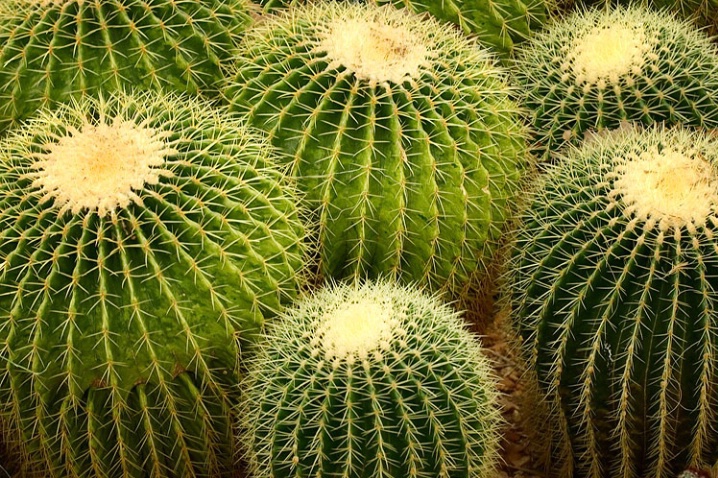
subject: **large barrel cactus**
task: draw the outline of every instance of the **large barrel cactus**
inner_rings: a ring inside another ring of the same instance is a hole
[[[245,36],[234,77],[224,92],[233,109],[247,114],[251,123],[267,131],[273,143],[287,151],[292,172],[317,218],[321,269],[325,275],[337,278],[389,275],[437,289],[459,289],[474,275],[485,270],[487,258],[500,237],[526,159],[524,131],[501,70],[497,69],[486,50],[440,23],[389,7],[329,1],[290,10],[261,24]]]
[[[406,8],[417,13],[427,12],[438,19],[456,24],[466,34],[474,34],[481,43],[489,47],[502,58],[508,58],[514,50],[515,45],[529,38],[533,30],[541,28],[547,21],[548,10],[547,3],[554,4],[545,0],[425,0],[365,0],[379,5],[390,4],[400,8]],[[259,0],[265,9],[269,11],[281,6],[306,3],[311,0]]]
[[[305,299],[272,323],[250,364],[240,414],[245,429],[239,441],[247,445],[253,477],[262,478],[294,478],[310,476],[343,476],[357,478],[494,478],[493,464],[500,422],[496,401],[495,382],[479,344],[464,328],[456,312],[433,297],[422,294],[411,288],[380,282],[327,287],[314,296]]]
[[[624,129],[591,139],[582,149],[572,148],[558,165],[552,166],[535,190],[518,235],[511,271],[514,313],[532,369],[547,402],[551,404],[557,452],[550,464],[560,477],[611,478],[673,478],[688,465],[700,468],[718,464],[718,248],[718,140],[686,129]]]
[[[154,89],[158,88],[189,93],[211,92],[222,77],[221,67],[234,51],[234,46],[249,22],[246,0],[0,0],[0,130],[31,115],[39,108],[100,91],[117,91],[127,87]]]
[[[271,147],[236,118],[211,109],[206,102],[151,93],[140,95],[118,95],[98,100],[87,99],[38,116],[0,142],[0,414],[12,430],[5,438],[18,441],[25,451],[28,471],[36,468],[42,477],[167,477],[216,476],[231,470],[233,449],[231,408],[237,377],[238,347],[257,333],[264,320],[297,292],[297,272],[302,266],[302,228],[291,193],[274,167]]]
[[[618,127],[623,121],[638,122],[649,125],[655,122],[712,128],[718,126],[718,47],[710,42],[710,38],[686,21],[679,20],[673,15],[638,6],[576,12],[525,43],[518,55],[517,81],[522,85],[522,102],[527,108],[536,133],[537,150],[544,156],[548,156],[567,143],[582,139],[587,131]]]

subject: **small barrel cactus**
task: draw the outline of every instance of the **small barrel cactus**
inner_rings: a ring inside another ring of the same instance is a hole
[[[528,109],[536,134],[537,150],[546,157],[567,143],[582,138],[587,131],[618,127],[623,121],[638,122],[649,125],[655,122],[712,128],[718,126],[718,48],[710,42],[708,37],[687,22],[679,20],[667,12],[657,12],[638,6],[576,12],[525,43],[518,55],[517,82],[522,85],[522,102]]]
[[[199,93],[213,91],[222,77],[222,68],[249,22],[246,0],[119,0],[111,2],[100,0],[0,0],[0,131],[29,116],[40,108],[101,91],[117,91],[127,88],[163,89],[180,92]]]
[[[287,151],[291,170],[317,219],[321,270],[327,276],[338,278],[388,275],[436,289],[459,289],[483,271],[509,213],[526,158],[525,131],[502,74],[484,49],[436,21],[390,7],[339,2],[328,2],[291,9],[266,21],[246,34],[235,74],[224,92],[233,109],[247,114],[251,123],[267,131],[273,143]]]
[[[257,354],[251,358],[240,413],[243,431],[239,441],[247,445],[250,466],[256,478],[287,478],[311,476],[342,476],[358,478],[469,478],[492,478],[500,417],[496,404],[495,383],[478,341],[464,328],[458,315],[435,297],[386,282],[357,283],[327,287],[288,310],[267,328],[267,337],[257,345]]]
[[[629,127],[594,137],[580,149],[572,147],[557,165],[551,166],[533,194],[518,236],[511,266],[512,307],[524,346],[546,402],[552,404],[557,453],[551,464],[561,478],[573,476],[587,478],[666,478],[676,476],[685,466],[709,467],[718,462],[718,297],[715,279],[718,275],[718,140],[696,131],[653,127],[645,130]]]
[[[238,347],[257,334],[264,320],[295,295],[303,252],[303,232],[292,193],[273,164],[273,148],[236,118],[213,109],[203,100],[147,93],[81,100],[38,115],[0,141],[0,417],[12,429],[7,438],[18,441],[27,453],[26,469],[38,468],[42,477],[164,477],[213,476],[230,471],[232,460],[231,405],[237,378]]]
[[[365,0],[378,5],[391,4],[400,8],[406,8],[417,13],[429,13],[438,19],[456,24],[466,34],[474,34],[480,42],[490,48],[502,58],[508,58],[514,50],[515,45],[529,38],[533,30],[540,28],[547,22],[548,9],[546,0],[445,0],[441,1],[431,0]],[[266,10],[271,10],[291,3],[296,4],[307,3],[307,0],[259,0]]]

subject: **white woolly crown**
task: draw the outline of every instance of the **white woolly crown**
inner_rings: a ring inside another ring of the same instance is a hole
[[[96,211],[101,217],[118,208],[126,208],[131,203],[142,203],[136,192],[148,184],[156,184],[161,176],[171,176],[171,172],[162,168],[166,157],[176,153],[165,142],[166,133],[135,124],[132,120],[116,118],[109,122],[101,121],[95,124],[88,122],[79,129],[68,127],[66,136],[58,138],[55,142],[44,145],[46,152],[36,155],[32,167],[35,171],[27,175],[33,180],[33,186],[41,189],[44,194],[43,201],[53,199],[62,212],[69,210],[75,213],[85,210]]]
[[[327,8],[326,15],[320,16],[321,22],[317,27],[319,38],[314,51],[318,53],[326,53],[330,61],[329,68],[336,68],[342,66],[360,78],[375,84],[389,82],[399,84],[405,81],[419,78],[422,68],[430,66],[431,59],[435,54],[428,39],[420,29],[422,25],[414,14],[386,7],[378,9],[358,5],[340,9]]]

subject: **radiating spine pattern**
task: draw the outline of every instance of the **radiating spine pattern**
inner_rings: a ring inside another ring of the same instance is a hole
[[[328,2],[287,10],[266,21],[246,35],[236,66],[236,73],[224,92],[233,109],[247,114],[250,122],[268,132],[272,142],[288,153],[288,163],[315,216],[318,227],[320,266],[325,276],[336,278],[389,276],[441,290],[458,290],[484,271],[510,212],[526,162],[525,132],[502,71],[479,45],[436,21],[393,8],[340,2]]]
[[[385,282],[332,285],[297,303],[268,327],[267,336],[258,345],[258,353],[252,358],[244,386],[245,394],[239,414],[245,424],[239,441],[246,446],[253,476],[260,478],[295,478],[307,476],[345,476],[359,478],[489,478],[495,476],[494,466],[500,420],[495,381],[480,344],[465,329],[457,313],[437,299],[413,289]]]
[[[26,468],[44,477],[166,477],[217,476],[231,471],[233,447],[231,424],[240,347],[254,338],[263,322],[296,294],[302,262],[304,229],[297,216],[294,194],[274,165],[274,149],[240,121],[196,99],[148,93],[87,99],[39,115],[0,142],[0,416],[11,428],[5,439],[19,440],[25,451]]]
[[[530,37],[534,31],[543,27],[548,22],[548,6],[546,0],[440,0],[366,0],[377,5],[390,4],[398,8],[405,8],[416,13],[428,13],[439,20],[453,23],[467,35],[475,35],[482,44],[488,47],[500,57],[506,59],[510,57],[516,45]],[[266,10],[271,11],[277,8],[308,2],[299,0],[259,0]]]
[[[578,10],[522,45],[517,54],[516,82],[521,86],[521,104],[527,108],[534,130],[538,154],[547,157],[568,143],[578,144],[589,131],[616,128],[626,121],[648,125],[661,122],[714,129],[718,124],[718,49],[706,34],[687,21],[680,20],[670,13],[635,5],[608,9]]]
[[[672,477],[688,466],[713,466],[718,458],[718,342],[715,280],[718,275],[718,142],[702,132],[657,127],[648,129],[627,128],[589,140],[582,149],[572,148],[549,171],[532,193],[531,206],[526,210],[510,268],[513,308],[529,362],[545,400],[552,406],[556,452],[551,467],[561,476],[601,478],[616,477]]]

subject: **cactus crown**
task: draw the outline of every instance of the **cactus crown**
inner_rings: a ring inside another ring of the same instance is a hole
[[[397,327],[397,321],[393,317],[393,305],[387,298],[377,298],[361,289],[355,298],[348,302],[344,301],[335,303],[322,316],[315,333],[313,343],[320,342],[326,358],[330,360],[334,358],[352,360],[356,357],[364,361],[370,352],[380,353],[380,350],[387,350]],[[318,355],[320,349],[314,349],[313,354]],[[335,296],[333,300],[340,299]]]
[[[427,38],[415,26],[417,22],[407,22],[403,13],[391,8],[370,9],[366,7],[348,11],[349,16],[338,16],[337,9],[318,6],[332,16],[318,26],[319,38],[315,53],[326,53],[330,61],[327,69],[332,69],[342,66],[353,73],[359,78],[367,80],[371,83],[381,83],[386,82],[401,83],[408,79],[415,79],[420,76],[422,67],[426,65],[433,53],[428,46]]]
[[[634,74],[640,74],[641,69],[645,62],[646,53],[651,47],[651,42],[647,41],[645,29],[643,25],[637,22],[633,22],[607,23],[603,17],[601,23],[584,31],[582,35],[576,38],[567,56],[568,61],[561,67],[565,70],[571,69],[579,86],[586,84],[599,85],[608,83],[612,85],[619,85],[619,78]]]
[[[600,91],[610,87],[616,88],[625,85],[633,85],[638,77],[642,76],[647,63],[658,58],[655,52],[660,42],[660,28],[656,28],[666,20],[655,22],[655,12],[646,16],[646,12],[639,8],[616,9],[608,12],[577,12],[566,20],[566,24],[557,29],[559,33],[545,35],[560,35],[563,43],[561,50],[565,55],[565,60],[561,63],[562,81],[569,82],[569,76],[576,85],[588,91],[595,85]]]
[[[86,120],[80,130],[73,128],[67,129],[67,135],[43,146],[47,152],[35,155],[35,162],[31,167],[35,170],[27,175],[33,182],[33,187],[40,187],[44,195],[41,202],[53,198],[62,211],[71,210],[74,215],[83,209],[96,210],[98,215],[102,216],[118,207],[125,208],[130,202],[141,203],[139,196],[134,192],[145,184],[157,184],[160,176],[171,176],[172,172],[161,168],[166,157],[177,153],[163,141],[168,134],[135,124],[133,120],[116,117],[110,124],[102,118],[96,125]]]
[[[704,226],[709,217],[716,221],[716,207],[718,203],[718,176],[714,167],[709,163],[694,149],[683,151],[669,147],[660,150],[655,146],[648,150],[641,152],[630,152],[625,156],[615,158],[613,171],[606,176],[614,178],[614,186],[609,196],[615,201],[620,195],[624,213],[629,217],[634,216],[647,223],[649,229],[655,224],[664,232],[674,228]]]
[[[44,477],[219,476],[231,468],[231,404],[238,373],[238,349],[257,334],[263,322],[297,293],[303,253],[303,230],[292,188],[274,164],[276,151],[238,117],[221,113],[208,102],[186,96],[166,95],[152,92],[84,98],[43,112],[0,140],[0,421],[8,424],[7,441],[21,443],[28,469],[37,467]]]
[[[515,197],[526,157],[525,131],[502,69],[491,60],[490,52],[438,21],[392,7],[348,2],[324,2],[289,9],[254,27],[241,44],[234,77],[223,92],[233,110],[246,114],[253,125],[265,130],[273,143],[288,153],[287,160],[309,207],[315,212],[322,274],[335,279],[389,276],[438,289],[459,293],[471,280],[485,272]]]
[[[618,128],[624,121],[635,121],[647,125],[658,122],[713,129],[718,121],[718,49],[704,33],[666,11],[657,11],[637,5],[607,9],[580,10],[563,19],[524,45],[517,61],[517,82],[523,85],[522,102],[529,112],[536,136],[536,147],[546,158],[569,142],[577,143],[588,131]]]

